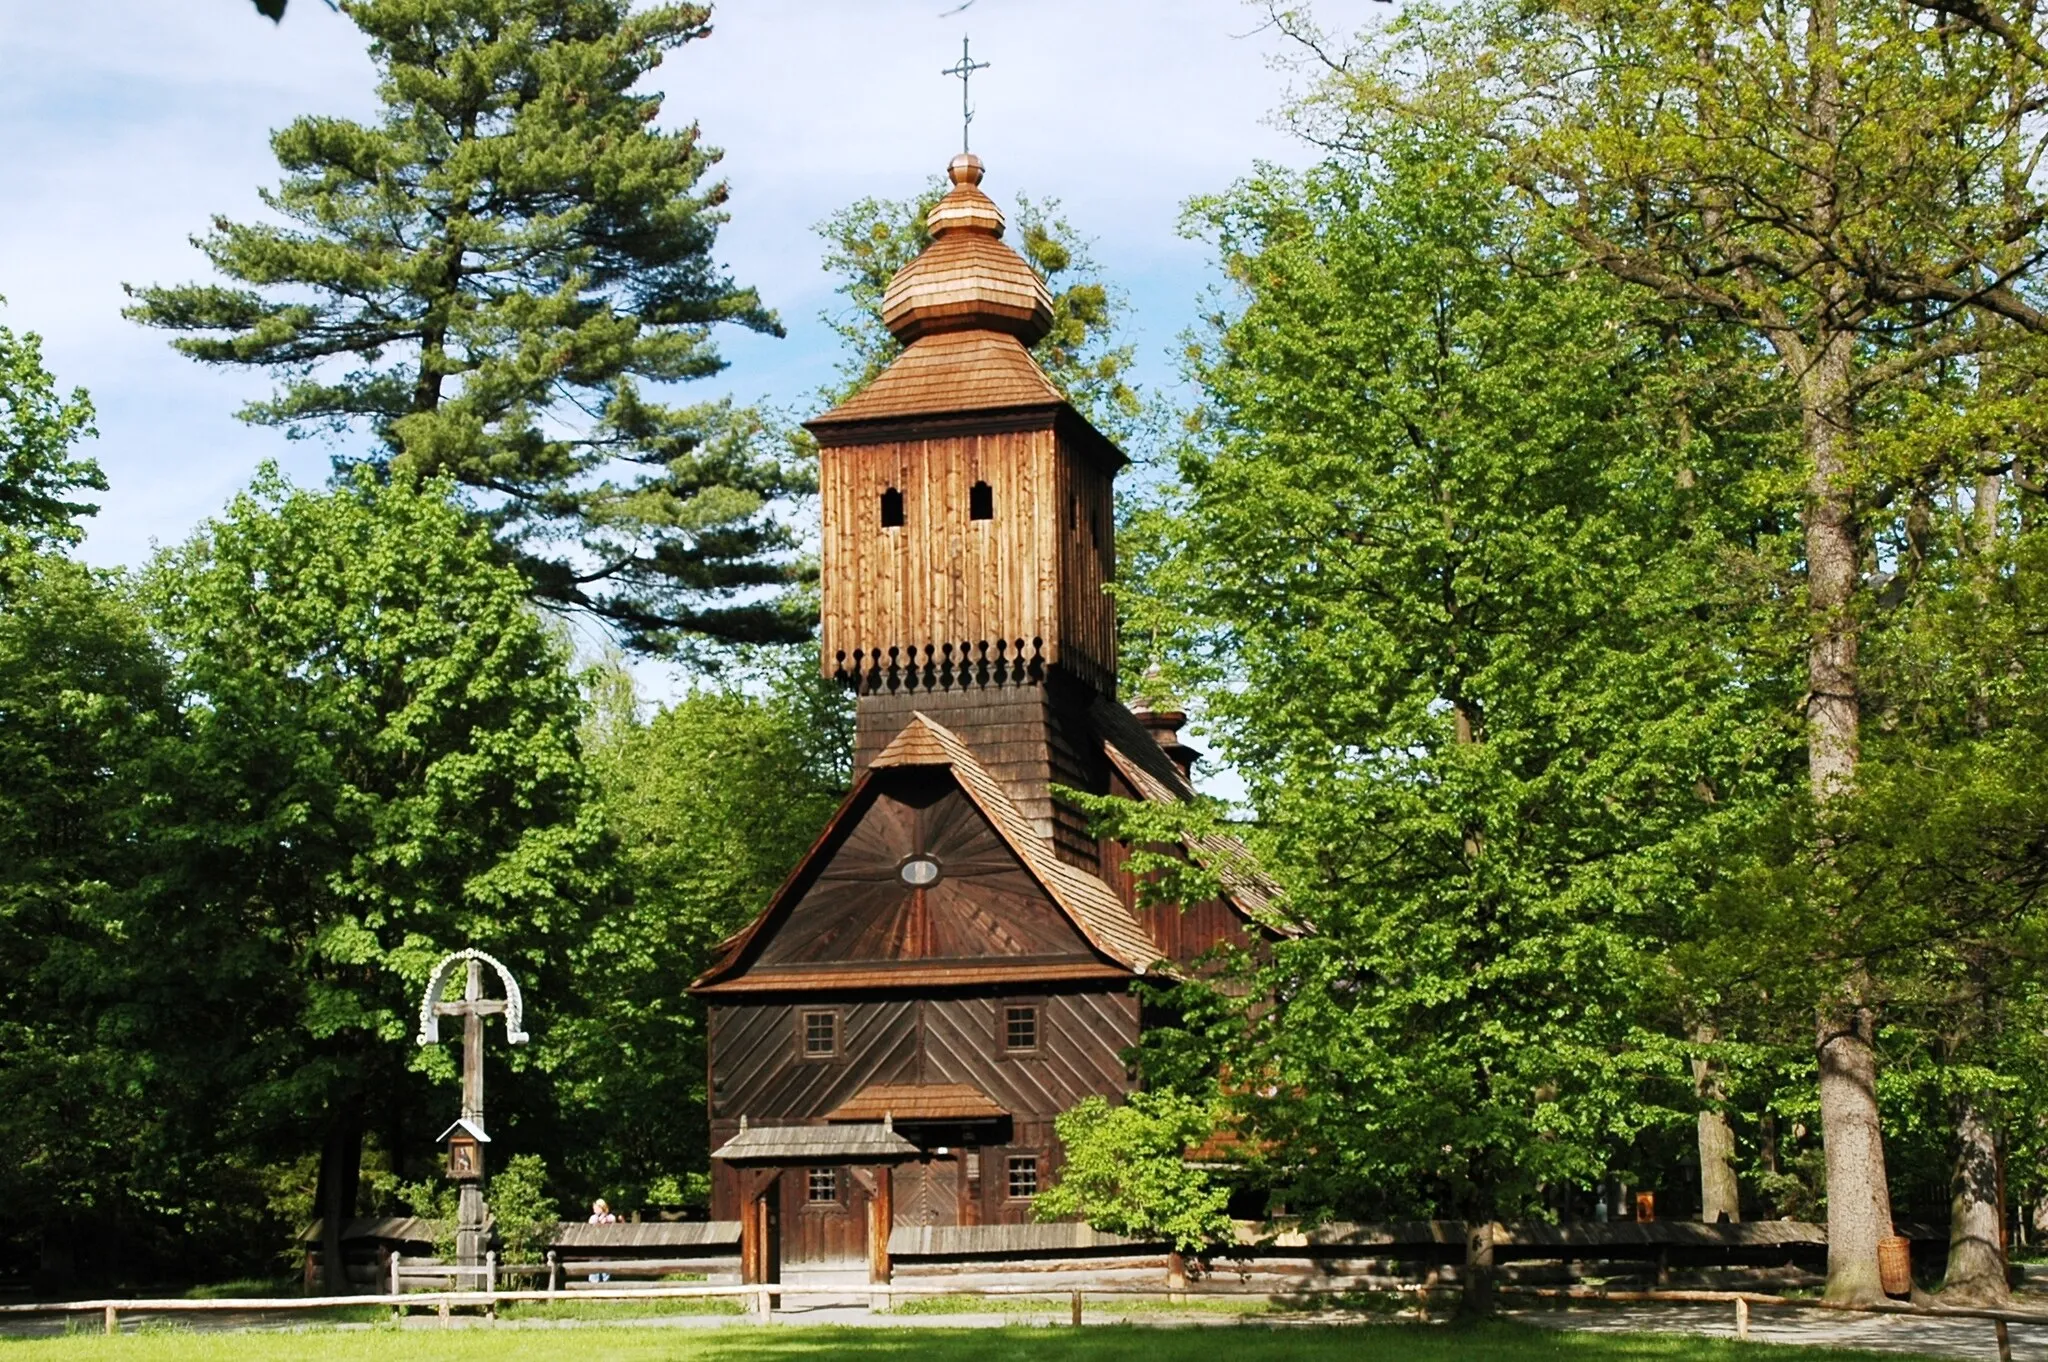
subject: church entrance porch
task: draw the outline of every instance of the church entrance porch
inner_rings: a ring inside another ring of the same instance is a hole
[[[751,1283],[820,1284],[818,1273],[836,1279],[887,1281],[894,1167],[921,1154],[919,1149],[884,1122],[825,1126],[745,1127],[711,1155],[734,1170],[740,1200],[742,1280]]]

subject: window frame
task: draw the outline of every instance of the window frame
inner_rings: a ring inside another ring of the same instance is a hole
[[[1043,1051],[1045,1007],[1040,999],[1006,999],[1000,1006],[997,1022],[997,1041],[1004,1058],[1030,1058],[1039,1056]],[[1027,1010],[1031,1015],[1032,1042],[1027,1048],[1011,1044],[1011,1013]]]
[[[1011,1202],[1029,1202],[1035,1200],[1042,1190],[1042,1160],[1040,1154],[1032,1153],[1009,1153],[1005,1159],[1005,1200]],[[1028,1168],[1031,1191],[1021,1195],[1017,1192],[1018,1174]]]
[[[907,500],[901,489],[891,485],[885,487],[878,499],[878,515],[881,529],[903,529],[907,523]],[[893,509],[894,519],[890,518]]]
[[[985,479],[977,479],[969,485],[969,519],[971,523],[991,523],[995,520],[994,487]]]
[[[832,1062],[841,1058],[843,1053],[844,1021],[841,1009],[835,1008],[798,1007],[795,1013],[795,1039],[798,1059],[805,1062]],[[810,1025],[812,1018],[823,1017],[830,1019],[832,1043],[829,1051],[814,1051],[810,1045]]]
[[[804,1205],[807,1209],[820,1209],[840,1206],[843,1201],[844,1181],[837,1166],[807,1166]],[[818,1196],[821,1176],[829,1180],[830,1196]]]

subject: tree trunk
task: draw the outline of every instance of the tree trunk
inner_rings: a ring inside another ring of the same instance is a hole
[[[1821,811],[1853,790],[1860,752],[1859,631],[1853,603],[1861,567],[1851,465],[1853,333],[1827,329],[1815,341],[1800,379],[1803,446],[1809,470],[1803,517],[1809,612],[1807,726],[1810,796]],[[1823,1010],[1817,1024],[1822,1134],[1827,1160],[1829,1255],[1827,1295],[1833,1300],[1881,1301],[1876,1241],[1892,1232],[1876,1088],[1868,983],[1853,980],[1840,1008]],[[1831,128],[1840,74],[1832,69],[1834,5],[1823,2],[1810,11],[1817,61],[1816,115]],[[1819,852],[1826,854],[1828,834],[1824,827]],[[1837,305],[1843,291],[1831,289]]]
[[[1970,1094],[1962,1101],[1957,1126],[1958,1147],[1952,1187],[1950,1243],[1947,1276],[1940,1298],[1947,1304],[1992,1305],[2005,1303],[2010,1297],[2002,1239],[2002,1217],[1998,1183],[1998,1155],[1994,1130],[1978,1094]]]
[[[1860,751],[1859,638],[1853,607],[1860,557],[1850,473],[1849,372],[1852,336],[1831,335],[1817,348],[1802,382],[1802,437],[1809,463],[1809,478],[1803,513],[1809,614],[1807,727],[1810,789],[1816,803],[1825,804],[1852,789]]]
[[[1691,1061],[1698,1101],[1697,1132],[1701,1182],[1701,1217],[1702,1223],[1741,1222],[1739,1188],[1734,1163],[1734,1134],[1722,1107],[1725,1091],[1719,1066],[1703,1056]],[[1696,1040],[1706,1044],[1716,1038],[1712,1027],[1701,1026],[1696,1033]]]
[[[1870,1008],[1857,1007],[1836,1015],[1821,1014],[1818,1025],[1819,1091],[1827,1186],[1828,1274],[1826,1293],[1829,1300],[1872,1303],[1884,1300],[1878,1265],[1878,1241],[1893,1231],[1875,1089],[1874,1018]]]
[[[331,1108],[320,1164],[319,1192],[322,1227],[321,1249],[322,1289],[331,1294],[345,1293],[348,1289],[343,1252],[343,1236],[348,1219],[353,1216],[360,1184],[363,1116],[361,1098],[353,1095],[337,1100]]]

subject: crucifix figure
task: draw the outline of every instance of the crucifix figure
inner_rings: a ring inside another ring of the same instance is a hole
[[[971,59],[968,38],[963,36],[962,58],[954,66],[944,69],[941,74],[958,77],[962,84],[963,142],[962,148],[963,154],[969,152],[968,137],[969,129],[974,115],[969,99],[969,85],[972,74],[978,70],[987,69],[990,64],[986,62],[976,62]]]
[[[423,996],[418,1044],[423,1047],[439,1043],[439,1018],[459,1015],[463,1020],[463,1047],[461,1117],[441,1137],[449,1142],[449,1176],[460,1183],[457,1235],[457,1264],[472,1267],[482,1262],[487,1219],[483,1185],[482,1145],[490,1141],[485,1129],[483,1091],[483,1021],[488,1015],[505,1015],[508,1044],[523,1044],[529,1038],[522,1028],[523,1000],[518,986],[506,966],[481,951],[467,950],[446,954],[433,970]],[[450,974],[457,963],[466,963],[464,994],[459,1000],[443,1000]],[[483,968],[487,963],[499,974],[506,995],[500,1000],[483,997]]]

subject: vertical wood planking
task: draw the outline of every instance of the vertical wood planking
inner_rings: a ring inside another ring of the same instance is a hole
[[[1090,526],[1102,516],[1106,479],[1091,469],[1079,468],[1049,427],[826,449],[821,455],[823,668],[830,674],[854,654],[897,649],[944,658],[944,645],[1006,645],[1040,639],[1048,665],[1074,652],[1089,680],[1100,682],[1105,641],[1100,562],[1088,543]],[[888,531],[880,525],[880,494],[893,486],[905,499],[905,525]],[[970,487],[987,481],[994,497],[994,520],[970,520]]]

